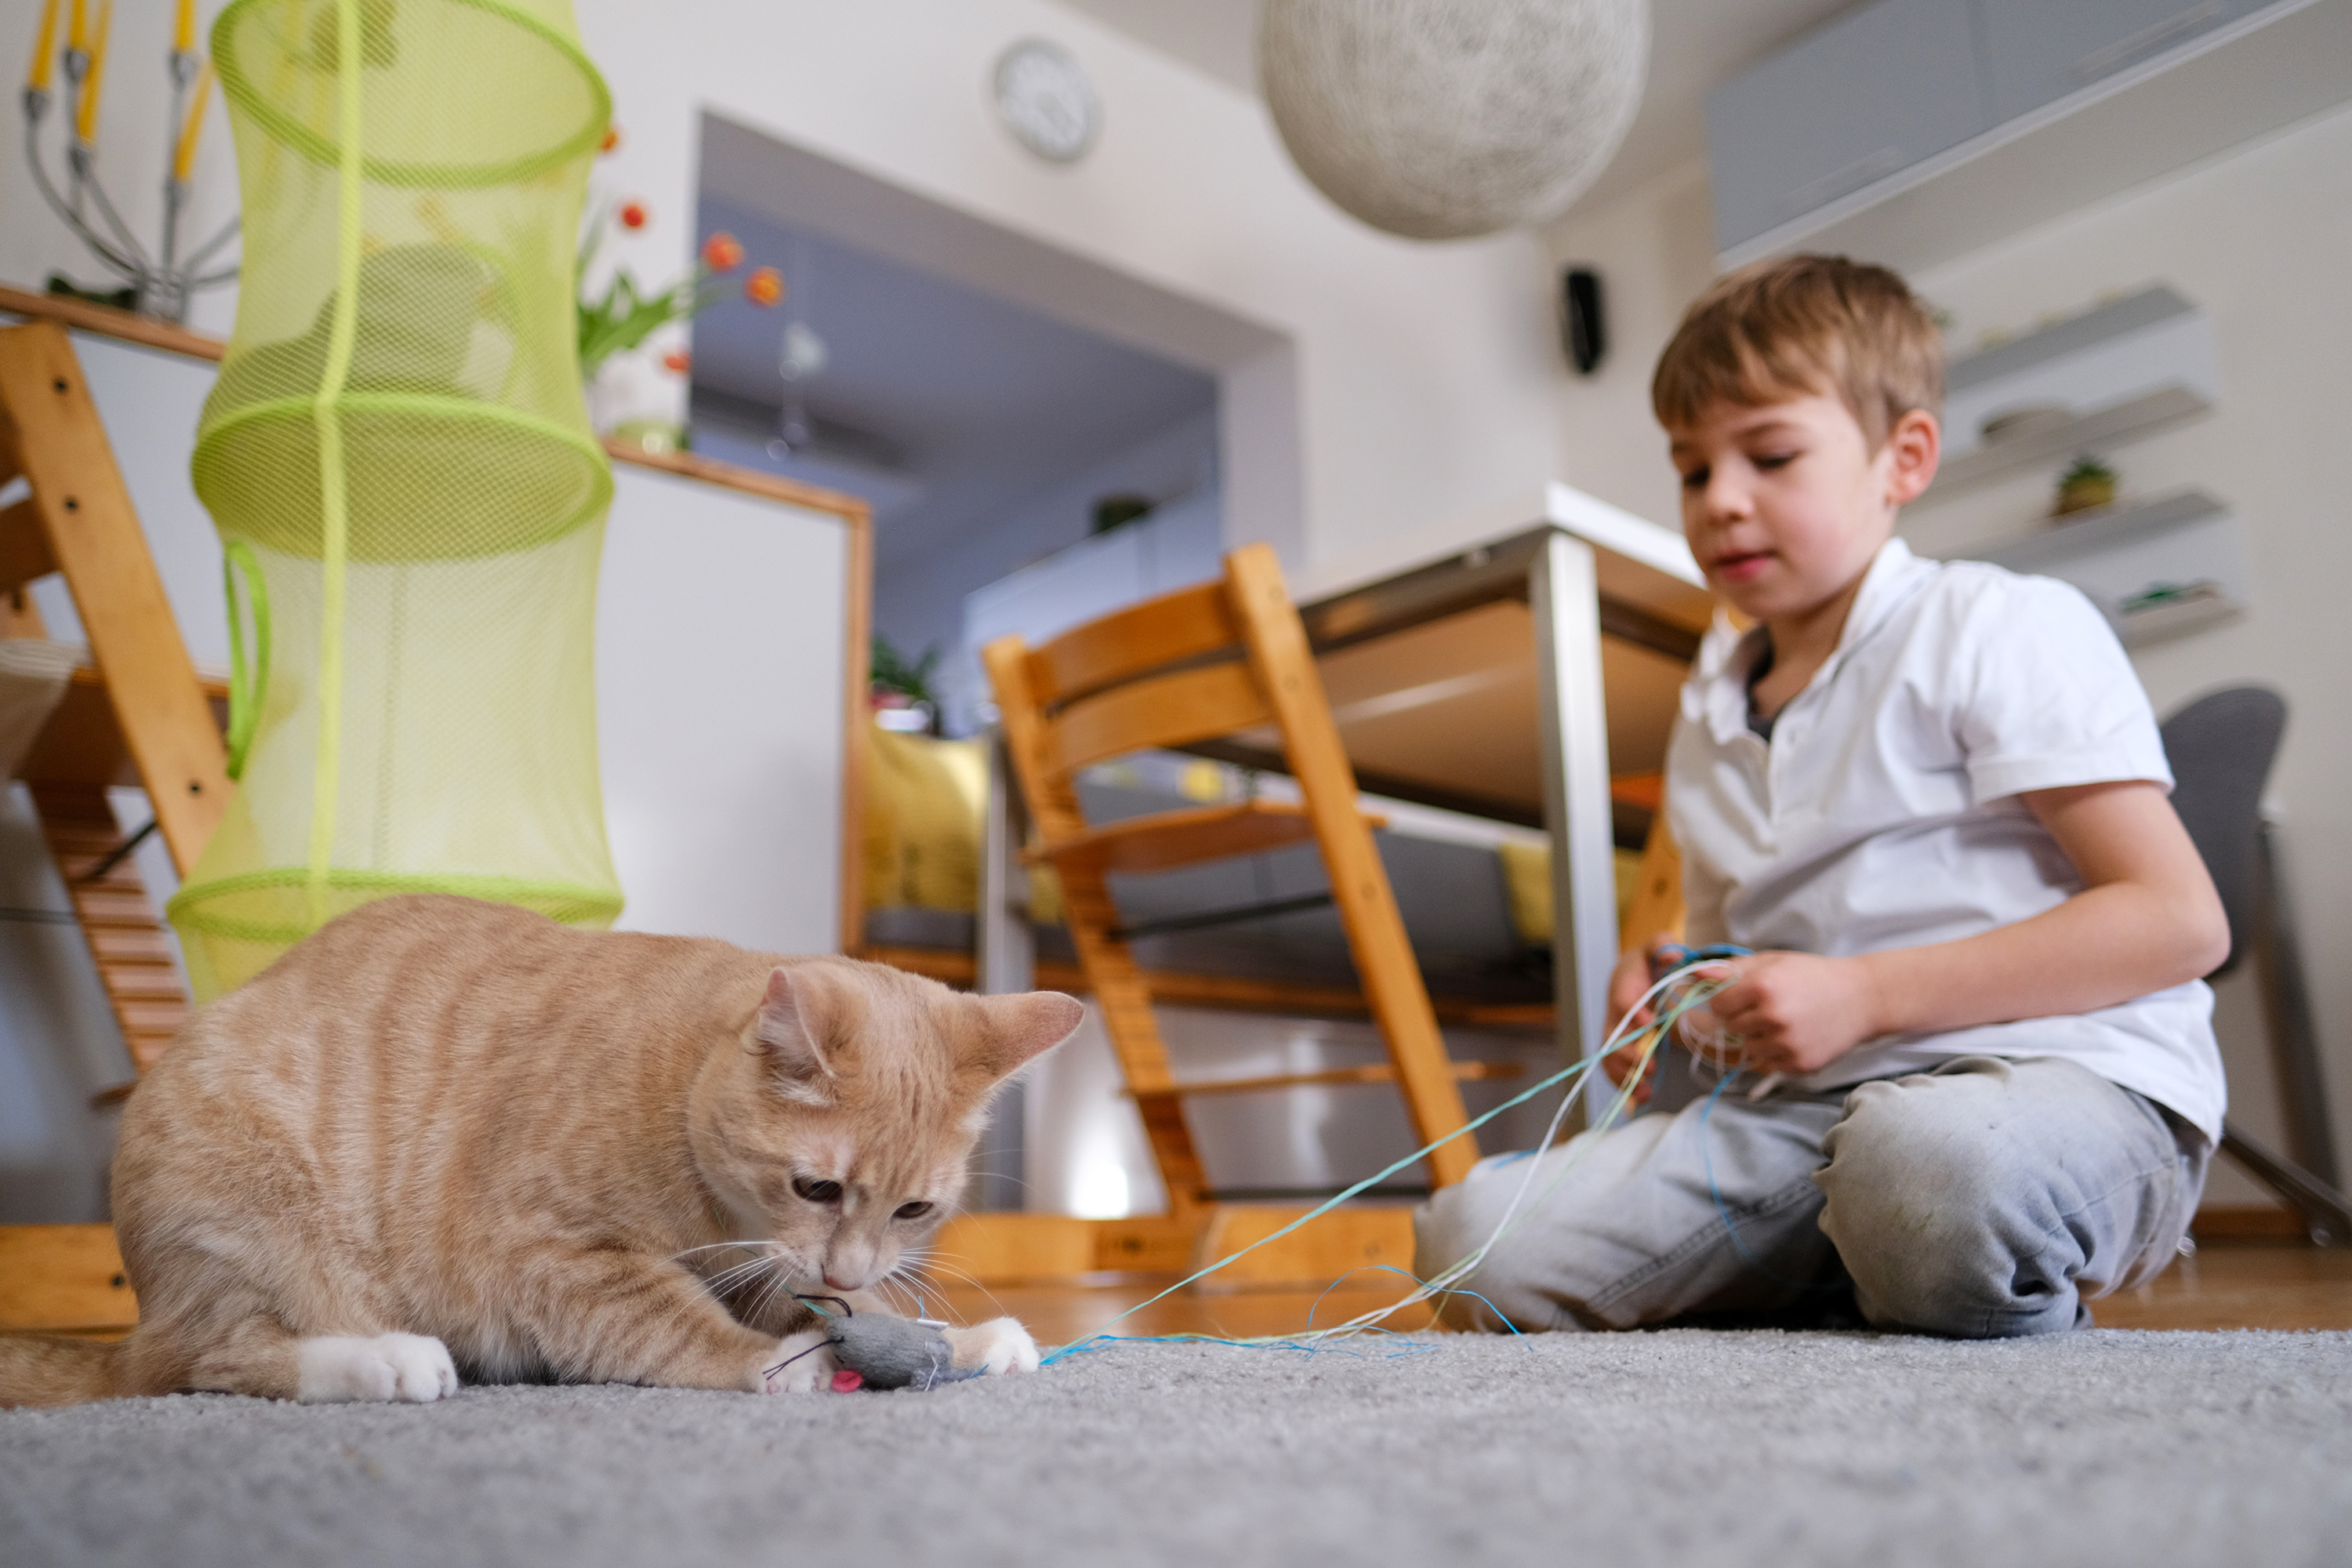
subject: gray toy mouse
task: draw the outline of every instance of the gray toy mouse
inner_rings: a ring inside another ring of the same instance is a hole
[[[962,1370],[953,1366],[951,1347],[940,1331],[947,1325],[926,1320],[908,1320],[880,1313],[831,1317],[824,1327],[829,1343],[833,1346],[838,1368],[833,1386],[845,1391],[861,1386],[887,1390],[912,1387],[926,1391],[940,1384],[964,1380],[980,1374],[978,1369]]]

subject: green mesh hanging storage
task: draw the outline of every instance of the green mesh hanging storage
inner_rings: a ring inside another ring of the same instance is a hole
[[[578,47],[568,0],[235,0],[211,35],[238,148],[246,255],[236,330],[199,426],[192,475],[226,546],[233,631],[231,768],[239,784],[226,817],[170,908],[200,1001],[234,988],[335,914],[389,893],[442,890],[522,905],[574,925],[608,925],[622,905],[605,837],[596,753],[593,656],[595,588],[612,477],[586,417],[576,358],[574,249],[589,164],[610,117],[606,89]]]

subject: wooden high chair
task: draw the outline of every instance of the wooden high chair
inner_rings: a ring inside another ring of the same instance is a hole
[[[189,1005],[164,936],[105,792],[118,784],[143,786],[176,870],[187,873],[225,810],[231,787],[219,716],[186,651],[141,526],[65,329],[52,321],[0,330],[0,482],[26,478],[31,495],[0,513],[0,636],[45,636],[26,586],[51,573],[62,573],[89,642],[92,664],[76,672],[64,698],[20,768],[136,1070],[143,1076],[184,1021]]]
[[[1060,879],[1068,927],[1169,1193],[1171,1215],[1187,1215],[1207,1198],[1207,1184],[1182,1112],[1183,1096],[1221,1086],[1176,1082],[1151,1009],[1150,989],[1124,939],[1106,873],[1160,871],[1314,840],[1320,852],[1370,1011],[1390,1052],[1390,1068],[1346,1073],[1348,1080],[1392,1078],[1400,1086],[1415,1135],[1424,1144],[1463,1128],[1468,1117],[1431,1006],[1298,616],[1270,547],[1254,543],[1227,555],[1223,578],[1149,600],[1075,629],[1035,650],[1013,635],[982,650],[1013,764],[1040,837],[1030,858],[1052,866]],[[1082,768],[1132,752],[1181,745],[1272,724],[1304,798],[1297,804],[1253,800],[1181,810],[1088,827],[1071,781]],[[1435,1185],[1459,1181],[1478,1156],[1467,1134],[1434,1150],[1427,1161]],[[1336,1081],[1327,1073],[1249,1079],[1251,1089]]]
[[[47,636],[28,585],[52,573],[62,574],[89,646],[91,663],[77,671],[19,768],[137,1074],[144,1076],[177,1031],[189,1005],[161,921],[130,856],[145,829],[126,839],[106,792],[117,784],[142,785],[176,869],[184,875],[220,818],[231,790],[217,702],[226,695],[198,679],[67,331],[52,321],[0,329],[0,486],[23,477],[31,494],[0,511],[0,637]],[[109,1224],[0,1226],[0,1331],[121,1331],[136,1322],[136,1308]]]

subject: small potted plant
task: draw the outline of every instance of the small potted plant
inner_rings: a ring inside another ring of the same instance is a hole
[[[2057,519],[2078,512],[2112,506],[2117,496],[2118,479],[2115,470],[2096,458],[2085,455],[2078,458],[2061,476],[2051,516]]]
[[[878,727],[899,732],[929,733],[935,730],[940,703],[931,681],[942,654],[937,647],[928,649],[919,659],[908,659],[886,637],[877,634],[872,638],[870,701]]]

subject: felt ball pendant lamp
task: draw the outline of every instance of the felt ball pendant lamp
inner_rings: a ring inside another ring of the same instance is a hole
[[[1559,212],[1596,178],[1623,137],[1638,106],[1646,69],[1650,29],[1646,0],[1267,0],[1259,34],[1260,73],[1265,94],[1286,148],[1311,182],[1345,211],[1382,230],[1422,240],[1468,237],[1544,219]]]

